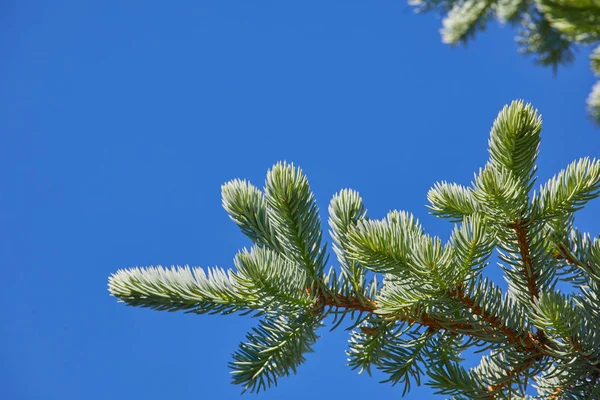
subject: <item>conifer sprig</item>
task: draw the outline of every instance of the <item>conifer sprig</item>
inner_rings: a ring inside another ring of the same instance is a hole
[[[492,126],[488,162],[479,172],[470,188],[445,182],[434,185],[428,195],[432,214],[450,221],[454,227],[448,241],[426,234],[416,218],[406,211],[391,211],[384,219],[371,219],[357,191],[343,190],[334,196],[329,206],[329,227],[339,268],[329,267],[315,198],[302,171],[292,164],[278,163],[268,174],[264,192],[241,179],[223,185],[223,204],[232,219],[255,245],[239,252],[234,259],[235,269],[174,267],[154,267],[120,270],[109,278],[109,292],[127,305],[202,314],[250,313],[262,319],[236,351],[230,364],[234,383],[241,385],[244,391],[258,392],[278,383],[279,379],[297,371],[318,338],[317,329],[334,317],[332,330],[347,320],[350,326],[349,366],[361,372],[377,368],[387,376],[386,382],[403,385],[404,393],[425,381],[440,393],[458,399],[498,399],[524,397],[531,382],[535,382],[539,395],[546,398],[596,398],[600,377],[600,240],[574,228],[574,213],[600,194],[600,161],[587,158],[574,162],[533,192],[542,120],[532,107],[519,100],[504,108]],[[509,287],[505,292],[483,275],[493,252],[497,252]],[[485,354],[476,368],[466,369],[462,364],[461,352],[472,347]],[[571,282],[575,291],[567,294],[556,289],[559,278]]]

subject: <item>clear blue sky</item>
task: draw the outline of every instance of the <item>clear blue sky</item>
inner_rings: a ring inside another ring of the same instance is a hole
[[[221,208],[220,184],[240,176],[262,186],[266,170],[280,159],[301,165],[309,178],[324,218],[331,195],[346,186],[360,191],[372,217],[382,217],[390,208],[414,211],[429,232],[448,238],[451,226],[426,214],[426,190],[438,179],[469,183],[475,170],[485,163],[489,128],[501,106],[518,97],[531,102],[545,115],[539,164],[541,182],[579,156],[600,156],[600,132],[585,115],[585,98],[594,82],[584,50],[572,66],[560,69],[557,77],[516,53],[512,30],[493,25],[466,48],[441,45],[436,15],[414,16],[404,0],[260,1],[5,1],[0,8],[0,207],[0,259],[2,271],[0,346],[0,398],[9,400],[134,399],[238,399],[241,388],[231,385],[227,363],[254,320],[244,317],[195,316],[126,307],[107,295],[107,277],[119,268],[157,264],[231,267],[236,250],[249,244]],[[399,398],[403,388],[379,384],[380,376],[359,375],[345,367],[346,332],[324,330],[315,351],[295,376],[280,381],[280,386],[260,395],[261,399]],[[579,214],[578,225],[597,236],[600,231],[600,199]],[[432,395],[428,387],[415,388],[407,398],[422,399]],[[498,277],[498,267],[490,266],[489,275]]]

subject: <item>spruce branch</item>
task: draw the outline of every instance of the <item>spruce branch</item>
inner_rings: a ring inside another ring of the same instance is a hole
[[[525,349],[530,350],[535,349],[538,345],[537,341],[530,333],[518,332],[506,326],[498,316],[483,308],[472,298],[466,295],[462,284],[459,284],[457,287],[449,291],[449,296],[454,297],[461,303],[474,315],[480,316],[489,326],[506,336],[509,343],[522,345]]]
[[[355,228],[358,222],[366,218],[366,211],[364,207],[363,202],[358,192],[352,190],[346,189],[333,196],[329,206],[329,219],[330,233],[333,240],[333,250],[337,257],[339,263],[342,270],[344,282],[348,282],[353,293],[360,297],[361,301],[365,302],[366,298],[363,288],[366,286],[365,277],[365,269],[355,260],[348,257],[349,240],[349,233],[351,229]]]
[[[553,26],[571,38],[572,40],[583,43],[591,43],[600,40],[600,4],[594,0],[535,0],[537,6],[544,14]]]
[[[462,221],[464,217],[470,216],[476,212],[478,207],[478,203],[474,197],[472,189],[457,184],[444,182],[440,182],[435,184],[433,188],[428,192],[427,197],[431,205],[427,207],[431,210],[433,215],[443,218],[447,218],[452,222],[458,222]]]
[[[455,44],[466,41],[474,36],[477,31],[485,29],[486,24],[492,15],[491,8],[493,1],[487,0],[482,1],[478,0],[466,0],[455,3],[449,12],[447,17],[443,21],[443,27],[441,31],[442,37],[442,42],[450,44]]]
[[[305,269],[311,278],[316,282],[323,271],[326,260],[326,253],[321,246],[321,240],[322,234],[316,202],[308,184],[308,180],[300,169],[291,164],[278,163],[267,174],[267,178],[265,186],[265,195],[268,206],[268,212],[269,220],[283,246],[284,253],[290,260],[295,262]]]
[[[553,27],[546,17],[535,9],[529,13],[525,14],[521,22],[521,27],[516,40],[519,46],[520,53],[534,56],[534,62],[542,66],[550,66],[556,75],[559,66],[571,64],[575,60],[574,49],[575,45],[564,33]]]
[[[523,222],[524,221],[514,221],[511,225],[516,234],[519,254],[522,262],[524,276],[527,283],[527,288],[529,292],[531,302],[534,303],[539,296],[539,292],[538,281],[539,277],[535,270],[531,256],[530,249],[531,244],[528,235],[527,228]]]
[[[489,143],[490,167],[499,171],[508,170],[516,180],[529,188],[532,183],[536,170],[535,165],[538,155],[541,127],[541,117],[531,105],[520,100],[514,101],[509,105],[503,108],[494,122],[490,135]]]
[[[551,219],[567,214],[571,214],[583,208],[585,204],[600,195],[600,160],[587,158],[583,158],[570,164],[547,182],[541,186],[538,193],[534,193],[532,201],[532,206],[535,212],[539,214],[538,218]]]
[[[496,14],[499,20],[503,23],[509,22],[512,23],[517,23],[519,18],[522,13],[527,11],[529,7],[529,1],[525,0],[499,0],[496,4]]]
[[[277,250],[281,249],[281,244],[269,218],[268,206],[263,194],[260,190],[245,180],[235,179],[223,185],[221,189],[223,206],[229,214],[231,219],[239,226],[242,232],[251,239],[254,243],[267,246],[273,250]]]
[[[128,305],[170,311],[181,311],[197,313],[226,313],[248,309],[252,306],[251,300],[244,296],[234,282],[234,277],[231,271],[225,271],[219,268],[209,269],[205,271],[200,268],[174,267],[168,269],[160,267],[136,268],[125,270],[119,270],[109,277],[109,293]]]
[[[590,115],[596,122],[600,123],[600,82],[596,82],[593,87],[587,99],[587,108]]]
[[[264,192],[239,179],[223,185],[223,204],[233,220],[255,245],[236,254],[233,269],[174,267],[154,267],[119,270],[109,278],[109,293],[128,305],[199,314],[251,313],[263,319],[241,345],[230,363],[234,383],[242,385],[245,391],[257,392],[276,384],[280,378],[295,373],[318,338],[316,331],[333,315],[333,329],[350,318],[349,367],[368,372],[374,366],[387,375],[386,382],[403,384],[405,392],[426,374],[437,393],[460,399],[499,399],[525,395],[530,380],[535,379],[540,396],[559,398],[594,398],[600,395],[597,385],[600,371],[600,237],[594,239],[574,228],[574,213],[600,194],[600,162],[586,158],[573,163],[530,196],[535,178],[541,123],[536,110],[519,100],[501,110],[490,132],[490,159],[469,188],[442,181],[429,192],[430,212],[455,224],[448,242],[426,234],[414,215],[404,211],[391,211],[383,220],[369,219],[359,193],[347,189],[335,195],[329,206],[329,226],[339,266],[326,269],[327,259],[315,198],[302,171],[292,164],[279,163],[269,171]],[[494,250],[498,251],[509,289],[506,293],[481,274]],[[462,367],[461,352],[471,347],[488,352],[477,367],[468,370]],[[570,279],[578,292],[566,295],[556,289],[557,279]]]
[[[233,356],[234,361],[230,363],[234,383],[244,385],[244,391],[258,392],[276,384],[278,379],[288,375],[292,372],[296,373],[297,367],[305,361],[304,355],[312,351],[311,347],[316,342],[317,338],[315,331],[320,324],[320,319],[310,315],[301,315],[294,319],[279,317],[266,319],[246,337],[247,342],[240,344],[240,348]]]

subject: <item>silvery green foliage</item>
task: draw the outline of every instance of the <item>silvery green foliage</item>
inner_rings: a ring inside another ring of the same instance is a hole
[[[262,391],[297,370],[318,338],[316,329],[330,322],[334,329],[346,320],[350,331],[348,365],[361,373],[379,369],[391,384],[403,386],[403,393],[424,382],[443,395],[458,399],[527,398],[600,398],[600,239],[578,231],[574,224],[574,213],[600,194],[600,161],[588,158],[575,161],[537,187],[536,170],[542,119],[532,106],[517,100],[500,112],[490,131],[488,162],[477,172],[470,187],[446,182],[436,183],[428,193],[430,212],[454,225],[448,242],[427,234],[416,218],[406,211],[390,211],[383,219],[370,218],[358,192],[346,189],[336,194],[329,205],[329,228],[338,267],[330,266],[322,235],[318,210],[306,177],[296,165],[279,162],[268,172],[264,191],[243,180],[233,180],[222,187],[223,203],[231,218],[254,243],[250,249],[242,249],[234,258],[235,269],[174,267],[151,267],[120,270],[109,278],[109,293],[128,305],[199,314],[249,313],[261,319],[235,353],[231,362],[233,382],[252,392]],[[483,275],[493,252],[497,254],[509,288],[505,291]],[[484,353],[478,366],[469,369],[462,366],[462,353],[469,348]],[[567,293],[556,290],[559,280],[570,283],[572,290]],[[506,19],[512,15],[508,10],[519,5],[506,3]],[[527,397],[534,386],[540,397]]]
[[[409,4],[415,6],[416,12],[427,12],[436,10],[445,15],[442,23],[441,36],[443,42],[453,45],[464,43],[475,37],[476,33],[485,29],[488,23],[495,18],[502,24],[507,23],[515,26],[518,33],[516,41],[519,46],[519,52],[533,56],[537,64],[551,67],[556,73],[558,66],[571,64],[574,60],[576,48],[600,43],[600,2],[593,0],[409,0]],[[600,123],[600,90],[597,83],[587,101],[589,113],[596,122]],[[597,73],[599,68],[592,66]]]
[[[593,87],[591,92],[588,97],[587,102],[588,106],[588,110],[593,119],[600,122],[600,80]],[[590,56],[591,66],[596,75],[600,77],[600,46],[598,46]]]

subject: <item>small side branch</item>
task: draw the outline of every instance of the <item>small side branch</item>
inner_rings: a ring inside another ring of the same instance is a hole
[[[492,385],[488,388],[490,392],[494,393],[493,398],[494,398],[496,393],[506,387],[510,386],[519,375],[526,371],[533,366],[535,362],[542,357],[538,355],[536,356],[532,356],[527,358],[523,364],[517,367],[510,370],[503,381],[496,384]]]
[[[538,352],[542,344],[536,336],[530,332],[518,332],[504,325],[500,319],[496,316],[483,309],[479,306],[475,304],[475,301],[464,293],[462,284],[458,284],[456,288],[452,289],[447,293],[451,296],[455,298],[469,309],[471,313],[480,317],[492,327],[506,336],[509,342],[525,349],[530,352]]]

